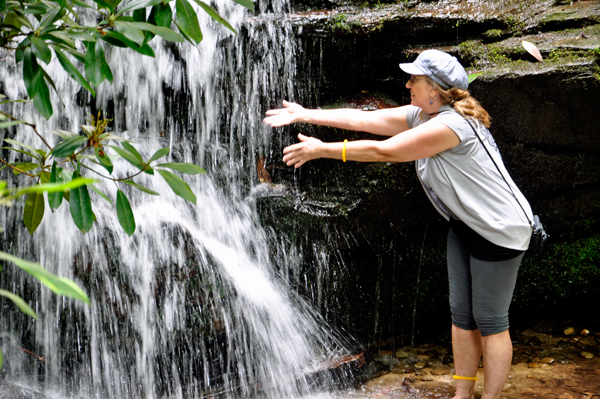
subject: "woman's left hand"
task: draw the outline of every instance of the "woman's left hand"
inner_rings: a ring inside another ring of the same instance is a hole
[[[283,151],[284,155],[283,160],[288,167],[293,165],[296,169],[306,162],[320,157],[320,154],[323,149],[323,142],[318,139],[298,134],[300,142],[286,147]]]

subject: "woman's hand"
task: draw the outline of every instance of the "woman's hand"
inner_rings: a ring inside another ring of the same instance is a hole
[[[297,169],[306,162],[315,159],[319,158],[324,146],[322,141],[312,137],[305,136],[301,134],[297,134],[300,142],[286,147],[283,151],[284,155],[283,160],[287,166],[293,166]]]
[[[273,127],[278,127],[302,121],[302,117],[306,111],[306,109],[300,105],[295,103],[283,100],[283,104],[284,108],[268,110],[266,113],[267,117],[262,121],[267,124]]]

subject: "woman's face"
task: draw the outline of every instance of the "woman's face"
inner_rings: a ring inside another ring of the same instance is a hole
[[[420,108],[425,109],[430,106],[430,95],[432,88],[430,84],[427,80],[425,75],[411,75],[408,81],[406,84],[406,88],[410,90],[411,100],[411,104]]]

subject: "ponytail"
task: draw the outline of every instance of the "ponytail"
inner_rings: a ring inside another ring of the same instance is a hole
[[[475,98],[471,96],[469,90],[462,90],[454,87],[447,90],[439,88],[440,96],[459,113],[466,118],[470,117],[475,119],[482,123],[487,128],[489,128],[491,124],[491,119],[488,113]]]
[[[459,114],[466,118],[472,117],[482,123],[487,128],[489,128],[491,124],[491,119],[488,113],[475,98],[471,96],[469,91],[460,89],[453,87],[447,90],[442,88],[436,83],[428,79],[431,84],[437,89],[444,103],[446,103],[453,107]]]

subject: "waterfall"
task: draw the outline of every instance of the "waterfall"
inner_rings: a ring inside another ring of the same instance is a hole
[[[29,104],[16,104],[2,109],[38,124],[39,131],[46,133],[56,129],[77,131],[89,112],[103,111],[113,122],[113,133],[135,141],[134,145],[146,159],[161,146],[171,147],[170,161],[191,162],[203,167],[209,173],[185,178],[198,198],[195,207],[174,195],[160,178],[143,175],[135,181],[162,194],[155,197],[120,185],[130,198],[138,229],[130,239],[120,228],[113,204],[92,193],[97,224],[84,236],[77,230],[64,203],[53,215],[48,210],[37,232],[30,236],[21,222],[22,204],[0,208],[1,250],[38,263],[56,274],[73,279],[86,290],[92,301],[91,307],[64,297],[59,297],[13,267],[3,265],[0,286],[27,298],[40,317],[36,322],[5,304],[0,319],[0,343],[6,364],[0,376],[15,389],[27,388],[53,398],[196,398],[208,396],[247,397],[255,394],[270,398],[292,398],[330,389],[334,381],[310,378],[323,362],[348,353],[346,340],[329,328],[314,308],[291,289],[285,277],[298,261],[286,248],[273,248],[258,220],[252,194],[257,191],[256,166],[258,157],[273,157],[271,129],[261,123],[265,110],[283,99],[301,95],[294,87],[296,46],[291,26],[284,16],[286,3],[258,4],[260,12],[275,12],[260,18],[249,18],[235,2],[220,0],[216,8],[240,32],[236,37],[199,11],[204,39],[197,47],[153,40],[154,59],[113,47],[106,52],[115,79],[112,85],[103,82],[94,100],[67,77],[55,59],[46,67],[62,98],[53,94],[54,116],[42,121]],[[27,96],[12,54],[4,53],[7,62],[0,66],[1,89],[11,100]],[[0,131],[0,137],[13,136],[38,148],[40,144],[30,130],[21,125],[18,129]],[[117,185],[105,182],[97,186],[114,201]],[[22,176],[12,177],[5,170],[0,177],[14,184],[28,182]],[[123,162],[114,162],[122,172],[133,171]],[[285,263],[285,274],[275,263]]]

